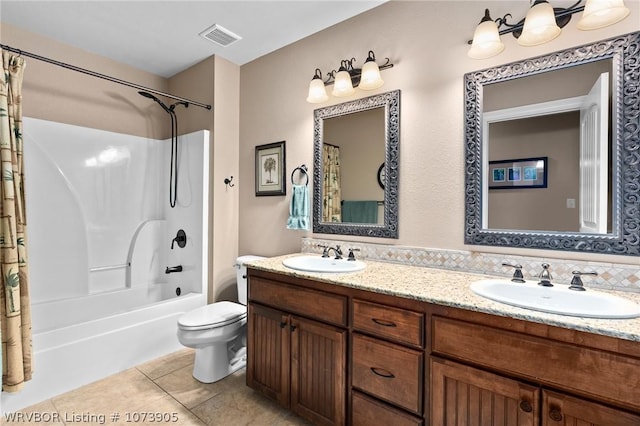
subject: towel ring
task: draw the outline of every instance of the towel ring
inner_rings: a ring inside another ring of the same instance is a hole
[[[294,177],[296,171],[300,171],[300,174],[304,175],[306,178],[305,186],[307,186],[309,181],[309,177],[307,171],[307,166],[303,164],[303,165],[300,166],[295,168],[292,172],[291,176],[291,180],[292,184],[295,184]]]

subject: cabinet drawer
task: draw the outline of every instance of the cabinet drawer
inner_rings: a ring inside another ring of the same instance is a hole
[[[402,407],[417,414],[422,414],[423,389],[423,352],[353,333],[352,350],[352,386],[373,395]]]
[[[353,326],[355,330],[371,333],[377,336],[391,339],[403,343],[414,346],[423,347],[424,343],[424,314],[417,312],[395,308],[354,299],[353,304]]]
[[[595,349],[570,344],[471,323],[433,316],[432,349],[434,353],[446,355],[521,377],[606,401],[623,404],[636,410],[640,407],[640,360]]]
[[[421,418],[415,417],[389,405],[354,391],[352,395],[352,426],[390,425],[397,426],[423,426],[424,422]]]
[[[268,280],[257,277],[249,277],[249,300],[258,302],[290,312],[337,325],[346,326],[347,320],[347,297],[301,287]]]

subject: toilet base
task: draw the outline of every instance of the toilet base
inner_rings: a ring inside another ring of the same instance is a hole
[[[193,377],[197,380],[203,383],[214,383],[224,378],[238,370],[246,366],[246,347],[241,347],[237,350],[232,346],[230,349],[227,343],[219,344],[195,349],[195,357],[193,373]]]

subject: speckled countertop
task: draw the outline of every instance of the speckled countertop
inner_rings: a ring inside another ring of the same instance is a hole
[[[291,276],[316,280],[322,282],[354,288],[442,305],[519,319],[640,342],[640,318],[630,319],[593,319],[552,314],[514,307],[487,299],[472,292],[469,287],[472,282],[485,278],[495,278],[495,276],[483,275],[445,270],[365,260],[367,267],[363,271],[348,273],[318,273],[298,271],[285,267],[282,263],[283,259],[302,254],[292,254],[248,262],[248,265],[256,269],[280,273]],[[640,294],[605,291],[640,303]]]

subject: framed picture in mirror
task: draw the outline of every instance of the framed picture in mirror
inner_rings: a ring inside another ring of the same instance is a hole
[[[255,196],[262,196],[286,195],[286,187],[285,172],[286,168],[285,161],[285,141],[256,146],[255,151]]]
[[[489,161],[489,189],[513,189],[536,188],[547,188],[548,162],[548,157],[539,157],[535,158],[514,159],[494,161]]]

